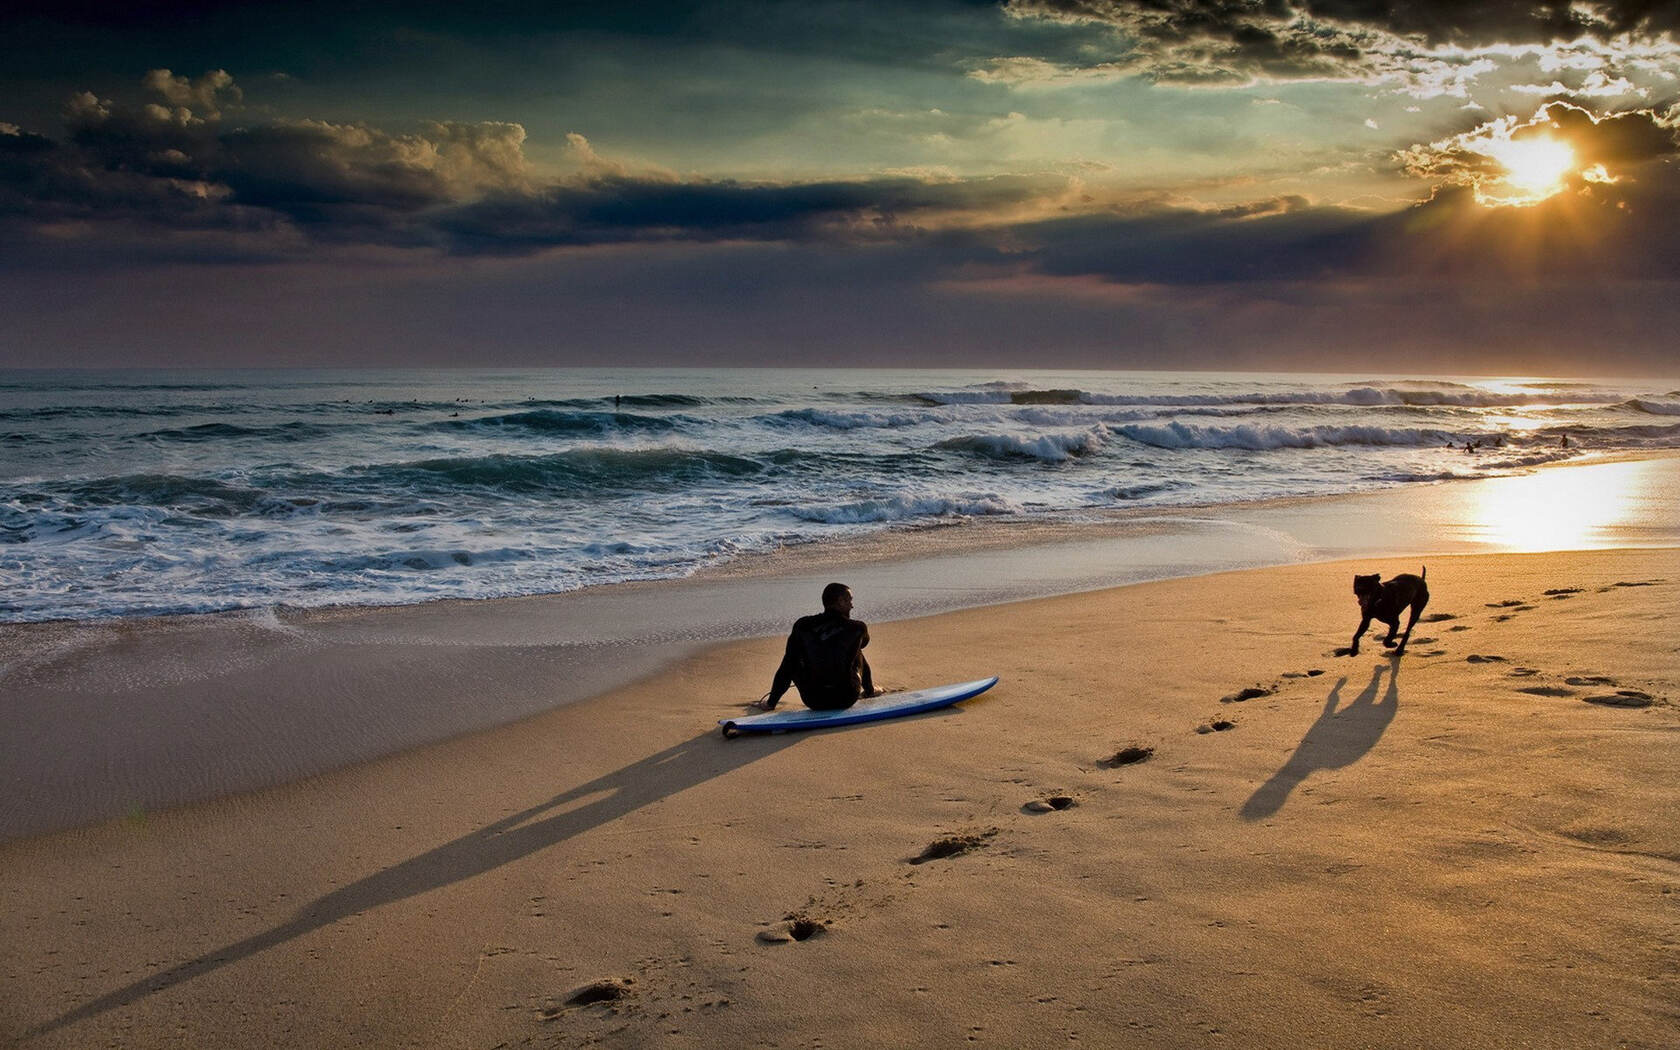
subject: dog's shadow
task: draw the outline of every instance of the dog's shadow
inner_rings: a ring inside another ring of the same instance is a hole
[[[1347,767],[1371,751],[1397,713],[1399,661],[1391,661],[1386,668],[1378,665],[1364,690],[1343,707],[1340,698],[1348,679],[1344,675],[1331,689],[1324,708],[1285,764],[1252,794],[1239,811],[1240,818],[1250,821],[1271,817],[1281,809],[1294,789],[1315,771]],[[1390,675],[1386,690],[1380,688],[1385,669]]]

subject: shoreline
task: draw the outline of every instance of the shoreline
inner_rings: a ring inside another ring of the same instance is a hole
[[[711,645],[780,635],[840,565],[861,601],[858,616],[878,624],[1023,600],[1258,567],[1362,558],[1394,559],[1496,550],[1498,538],[1465,534],[1476,492],[1501,505],[1534,488],[1545,507],[1569,500],[1567,486],[1583,478],[1654,490],[1662,500],[1629,520],[1663,522],[1668,532],[1580,532],[1571,537],[1652,549],[1680,545],[1680,456],[1575,466],[1457,485],[1245,506],[1216,515],[1151,516],[1052,542],[936,545],[931,551],[883,543],[869,559],[837,545],[808,560],[797,551],[756,564],[749,572],[603,587],[565,594],[396,606],[224,613],[119,621],[78,621],[0,627],[0,683],[12,697],[13,746],[0,753],[0,781],[17,785],[0,803],[0,840],[267,787],[518,720],[629,685]]]
[[[1680,795],[1672,780],[1680,684],[1665,626],[1680,579],[1680,551],[1664,550],[1449,556],[1431,560],[1433,600],[1406,656],[1331,657],[1355,622],[1346,573],[1376,565],[1289,565],[977,608],[892,623],[870,649],[888,686],[1002,673],[994,691],[947,712],[850,730],[724,741],[713,725],[775,661],[775,637],[710,644],[627,687],[509,724],[258,791],[0,845],[0,1036],[32,1050],[116,1042],[137,1047],[283,1041],[296,1045],[769,1045],[795,1033],[833,1045],[935,1045],[955,1031],[1016,1047],[1077,1039],[1129,1046],[1663,1045],[1680,985],[1668,951],[1680,853]],[[1645,707],[1583,701],[1620,690],[1651,698]],[[806,990],[825,979],[852,993],[813,1001]],[[967,844],[945,859],[914,862],[939,842]],[[1136,765],[1111,761],[1126,746],[1154,749]],[[1244,702],[1221,699],[1250,684],[1268,691]]]
[[[374,614],[437,606],[557,600],[619,590],[662,587],[683,582],[775,577],[794,571],[788,563],[800,561],[828,566],[900,561],[926,556],[1057,544],[1110,537],[1130,529],[1144,532],[1168,528],[1172,523],[1220,515],[1236,516],[1289,510],[1444,486],[1475,485],[1579,467],[1680,460],[1680,448],[1670,449],[1612,449],[1585,452],[1578,458],[1523,467],[1508,474],[1405,482],[1354,492],[1274,497],[1237,501],[1098,508],[1000,516],[980,515],[916,523],[891,523],[874,531],[832,539],[804,541],[766,551],[750,551],[718,562],[703,564],[687,575],[613,581],[570,590],[473,597],[441,597],[401,603],[297,605],[284,602],[213,610],[54,618],[0,622],[0,636],[16,630],[187,622],[216,618],[259,618],[268,614],[298,619]],[[1679,528],[1673,542],[1680,546]]]
[[[950,523],[936,522],[900,528],[888,527],[873,533],[747,554],[699,569],[685,579],[758,578],[787,573],[785,563],[813,553],[818,564],[829,566],[892,561],[955,550],[987,550],[1105,538],[1127,529],[1168,528],[1171,523],[1225,515],[1238,518],[1335,504],[1356,498],[1387,497],[1421,488],[1478,484],[1535,475],[1550,471],[1610,464],[1680,460],[1680,449],[1594,451],[1576,459],[1532,466],[1504,475],[1409,482],[1356,492],[1279,497],[1230,502],[1215,502],[1048,512],[1037,518],[1022,515],[972,518]],[[942,543],[957,530],[969,532],[957,542]],[[667,580],[651,580],[629,582],[653,585]],[[1673,544],[1680,545],[1680,532],[1677,528]]]

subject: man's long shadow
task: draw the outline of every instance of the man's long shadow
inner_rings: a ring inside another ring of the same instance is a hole
[[[716,732],[707,732],[562,793],[548,800],[326,894],[298,911],[289,921],[252,937],[208,951],[193,959],[120,988],[42,1024],[26,1034],[25,1038],[42,1035],[137,1001],[362,912],[469,879],[603,825],[643,807],[768,756],[798,741],[799,734],[787,734],[725,744]],[[557,813],[544,814],[597,795],[605,796]]]
[[[1331,690],[1323,710],[1285,764],[1243,804],[1239,812],[1241,819],[1252,821],[1269,817],[1280,810],[1295,787],[1315,771],[1345,767],[1357,761],[1373,748],[1397,712],[1399,660],[1389,661],[1389,683],[1380,703],[1377,698],[1384,667],[1374,668],[1369,685],[1350,703],[1337,710],[1347,678],[1341,678]]]

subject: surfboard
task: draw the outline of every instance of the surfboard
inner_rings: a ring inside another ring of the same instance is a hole
[[[900,693],[892,693],[862,700],[851,707],[835,711],[821,711],[800,707],[720,720],[723,733],[727,738],[742,733],[778,733],[797,730],[838,727],[898,717],[940,709],[983,693],[999,681],[997,675],[988,678]]]

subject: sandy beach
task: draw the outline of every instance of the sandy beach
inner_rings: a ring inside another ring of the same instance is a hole
[[[626,688],[501,727],[274,788],[0,845],[0,1032],[18,1046],[962,1046],[1669,1046],[1680,1018],[1680,789],[1675,788],[1680,672],[1670,619],[1680,584],[1680,551],[1619,551],[1431,557],[1432,602],[1406,656],[1394,661],[1371,639],[1358,658],[1334,657],[1355,626],[1350,574],[1416,570],[1413,560],[1302,565],[1166,581],[880,624],[870,651],[879,682],[892,689],[998,673],[993,692],[945,713],[848,730],[724,741],[714,725],[760,691],[781,643],[769,637],[704,648]]]
[[[227,3],[35,4],[0,16],[0,950],[0,1050],[967,1050],[1680,1050],[1680,4],[697,0],[674,4]],[[792,678],[820,708],[878,688],[886,700],[819,721],[791,689],[781,715],[743,727]],[[1413,619],[1398,648],[1362,612]]]

